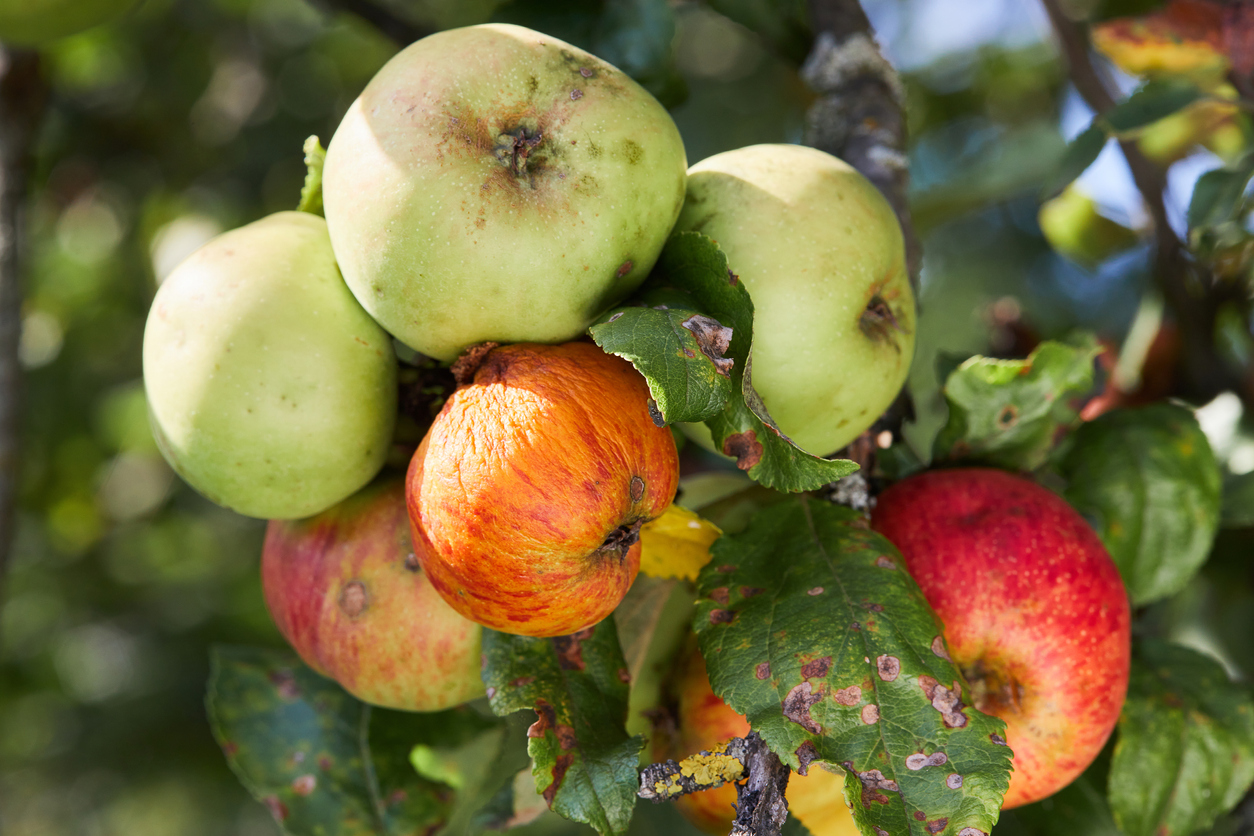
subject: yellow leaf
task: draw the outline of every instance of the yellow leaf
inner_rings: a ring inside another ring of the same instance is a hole
[[[1121,69],[1131,74],[1152,77],[1172,76],[1189,78],[1206,89],[1220,83],[1231,65],[1222,43],[1222,6],[1200,0],[1173,0],[1159,11],[1140,17],[1118,18],[1095,25],[1092,31],[1092,44]]]
[[[722,535],[720,529],[685,508],[672,504],[660,517],[644,525],[640,533],[642,550],[640,571],[647,575],[663,578],[681,578],[695,580],[699,571],[710,559],[709,547]]]

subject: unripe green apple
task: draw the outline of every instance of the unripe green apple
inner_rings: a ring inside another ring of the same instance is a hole
[[[21,46],[39,46],[60,38],[75,34],[115,18],[135,4],[136,0],[0,0],[0,42]]]
[[[610,64],[557,39],[513,25],[483,25],[436,33],[406,48],[382,68],[348,111],[328,146],[322,194],[334,249],[347,282],[366,310],[400,341],[429,356],[449,361],[470,345],[486,341],[555,343],[575,338],[603,311],[639,285],[654,263],[683,203],[686,161],[682,140],[668,113],[648,92]]]
[[[843,447],[868,428],[894,400],[906,378],[914,350],[916,311],[905,263],[903,235],[892,209],[873,184],[846,163],[821,151],[795,145],[756,145],[715,155],[691,167],[686,200],[675,229],[700,231],[717,241],[751,297],[755,308],[751,381],[780,430],[802,449],[823,456]],[[696,438],[710,444],[704,425],[685,427]]]
[[[324,220],[305,212],[281,212],[215,238],[177,267],[158,289],[146,325],[143,350],[144,378],[154,435],[169,464],[206,498],[249,516],[271,519],[301,518],[320,512],[362,487],[380,470],[388,451],[396,412],[396,356],[387,334],[367,315],[343,283],[333,257]]]

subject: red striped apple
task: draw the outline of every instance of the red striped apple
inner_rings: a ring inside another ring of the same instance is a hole
[[[1013,749],[1013,774],[1003,806],[1010,808],[1045,798],[1070,783],[1098,754],[1118,721],[1128,681],[1130,652],[1130,613],[1126,591],[1115,564],[1093,530],[1074,509],[1054,493],[1022,477],[990,468],[929,471],[895,484],[880,496],[871,523],[900,549],[907,566],[944,625],[949,651],[973,690],[963,698],[1007,723],[1005,742]]]

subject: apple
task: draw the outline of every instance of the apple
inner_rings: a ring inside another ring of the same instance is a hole
[[[661,515],[672,502],[678,483],[678,456],[670,430],[652,423],[648,386],[631,364],[587,342],[558,345],[518,344],[494,349],[484,357],[471,383],[456,390],[434,421],[410,463],[407,495],[416,553],[433,585],[453,608],[473,621],[506,633],[535,636],[567,635],[595,624],[613,612],[636,576],[640,559],[639,530],[644,523]]]
[[[849,443],[872,424],[892,402],[905,382],[913,354],[916,325],[915,303],[906,269],[903,235],[891,207],[872,184],[849,165],[819,150],[795,145],[756,145],[711,156],[690,168],[686,201],[675,229],[700,231],[717,241],[751,297],[755,308],[751,381],[780,430],[802,449],[819,456],[829,454]],[[686,425],[685,430],[707,446],[712,446],[705,425]]]
[[[693,648],[681,661],[673,688],[677,696],[676,728],[673,737],[658,733],[654,738],[655,758],[681,760],[702,751],[710,751],[717,745],[733,738],[746,736],[751,730],[748,720],[729,706],[711,690],[705,663],[699,651]],[[815,836],[859,836],[860,832],[845,801],[843,791],[844,777],[813,763],[805,775],[792,774],[786,792],[790,812]],[[734,804],[738,799],[735,784],[725,784],[721,787],[689,794],[676,799],[675,804],[682,814],[697,827],[712,834],[728,834],[735,815]]]
[[[485,693],[480,676],[481,627],[457,614],[439,597],[413,555],[402,477],[380,480],[312,519],[269,522],[262,555],[262,583],[267,607],[280,631],[309,667],[335,680],[356,697],[371,704],[409,711],[437,711],[460,704]]]
[[[682,140],[668,113],[649,93],[616,68],[572,45],[523,27],[493,23],[441,32],[414,43],[385,64],[349,109],[329,143],[323,176],[323,200],[334,249],[347,283],[373,317],[402,342],[421,353],[447,361],[480,341],[557,343],[575,338],[600,314],[639,285],[654,264],[683,203],[686,161]]]
[[[83,31],[116,18],[136,4],[136,0],[0,0],[0,42],[11,45],[34,47]]]
[[[207,498],[242,514],[265,519],[306,517],[327,509],[367,483],[380,469],[388,452],[397,409],[396,356],[389,337],[361,308],[340,278],[323,219],[304,212],[281,212],[214,238],[175,269],[160,286],[147,319],[143,345],[143,371],[152,427],[160,450],[176,472]]]
[[[1118,721],[1128,681],[1130,652],[1130,613],[1126,591],[1115,564],[1090,525],[1060,497],[1027,479],[998,470],[976,468],[925,472],[893,485],[878,498],[871,524],[900,549],[907,567],[943,623],[949,651],[970,685],[973,705],[1007,723],[1005,741],[1013,751],[1013,774],[1003,806],[1010,808],[1045,798],[1073,781],[1098,754]]]

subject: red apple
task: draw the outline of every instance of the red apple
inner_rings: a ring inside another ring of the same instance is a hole
[[[950,652],[972,688],[969,699],[978,709],[1007,721],[1006,742],[1012,749],[1014,770],[1003,807],[1010,808],[1045,798],[1070,783],[1098,754],[1115,726],[1123,703],[1129,675],[1130,615],[1126,591],[1115,564],[1093,530],[1074,509],[1054,493],[1022,477],[991,469],[958,469],[927,472],[898,483],[882,494],[873,515],[873,526],[897,546],[925,596],[943,622]]]
[[[648,385],[631,364],[587,342],[555,346],[524,344],[498,347],[486,355],[470,383],[458,389],[443,407],[415,454],[408,473],[408,500],[416,553],[434,586],[453,608],[474,621],[502,632],[534,636],[567,635],[599,622],[614,610],[634,580],[640,564],[639,530],[644,523],[661,515],[672,501],[678,482],[678,458],[671,432],[650,418]]]
[[[298,521],[270,521],[262,556],[262,580],[266,603],[279,630],[310,668],[339,682],[346,690],[367,703],[404,710],[433,711],[455,706],[484,693],[479,671],[481,627],[457,614],[439,597],[413,555],[404,496],[404,482],[400,478],[375,483],[318,516]]]

